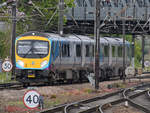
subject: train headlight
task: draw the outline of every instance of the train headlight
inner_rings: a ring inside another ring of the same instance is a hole
[[[17,63],[19,66],[24,67],[24,62],[20,60],[18,60]]]
[[[48,63],[48,61],[46,60],[41,63],[41,68],[45,67]]]

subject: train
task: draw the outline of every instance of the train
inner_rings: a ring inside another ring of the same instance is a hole
[[[87,75],[94,72],[94,49],[95,41],[92,36],[88,36],[72,34],[66,34],[62,36],[58,34],[52,33],[47,33],[32,31],[23,34],[17,37],[15,43],[15,74],[16,80],[25,84],[28,83],[37,83],[41,82],[48,83],[52,83],[60,81],[77,82],[82,82],[87,80]],[[114,77],[118,77],[123,78],[123,39],[115,37],[100,37],[100,70],[101,75],[99,76],[99,80],[108,80]],[[125,61],[126,67],[130,65],[131,61],[131,46],[129,42],[125,40]]]

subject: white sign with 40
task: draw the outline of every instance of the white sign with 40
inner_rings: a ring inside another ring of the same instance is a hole
[[[39,98],[40,94],[36,91],[34,90],[30,90],[26,92],[23,98],[24,105],[28,108],[31,109],[33,109],[39,106]]]

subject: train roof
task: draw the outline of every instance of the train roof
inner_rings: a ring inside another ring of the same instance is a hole
[[[60,34],[50,33],[43,33],[35,31],[30,31],[32,32],[28,32],[18,37],[26,36],[30,36],[31,35],[36,36],[40,36],[48,38],[54,40],[68,41],[72,41],[73,40],[75,42],[79,42],[80,44],[81,40],[88,43],[94,42],[94,38],[89,36],[80,35],[72,34],[66,34],[63,36],[58,35]],[[104,44],[108,44],[110,43],[116,45],[123,44],[123,39],[119,38],[115,38],[114,36],[114,38],[110,37],[101,37],[100,40],[100,42]],[[125,41],[126,44],[131,44],[127,41]]]
[[[121,38],[116,38],[114,39],[118,40],[121,45],[123,45],[123,39]],[[125,40],[125,44],[127,45],[131,45],[130,44],[129,42]]]

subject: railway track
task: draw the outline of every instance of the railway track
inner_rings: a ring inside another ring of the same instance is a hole
[[[76,102],[68,104],[66,104],[56,107],[44,111],[38,112],[41,113],[111,113],[109,112],[111,108],[116,106],[117,105],[123,105],[126,103],[127,105],[139,110],[143,112],[150,113],[150,92],[149,87],[150,89],[150,83],[143,83],[137,86],[122,90],[105,95],[96,97],[94,98],[89,99]]]
[[[1,82],[0,86],[0,90],[7,89],[21,89],[29,86],[33,87],[31,86],[35,87],[38,86],[36,87],[45,86],[55,86],[64,85],[68,85],[71,83],[64,82],[66,83],[61,82],[63,83],[59,83],[57,82],[51,85],[49,84],[31,84],[29,85],[25,84],[25,85],[21,83],[17,82],[11,82],[9,83],[4,83],[2,84]],[[126,78],[127,80],[138,79],[140,80],[150,78],[150,76],[148,75],[144,76],[142,76],[128,77]],[[112,78],[114,79],[110,79],[113,80],[118,80],[121,78]],[[80,84],[76,82],[74,83],[72,84]],[[85,83],[88,81],[84,82]]]
[[[19,83],[15,83],[17,82],[13,83],[8,83],[0,84],[0,90],[7,89],[18,89],[18,90],[23,88],[23,84]]]

